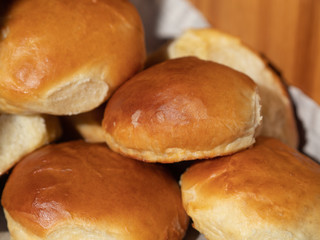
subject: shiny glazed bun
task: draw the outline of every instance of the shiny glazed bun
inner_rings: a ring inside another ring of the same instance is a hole
[[[88,111],[96,107],[106,100],[118,86],[142,68],[145,58],[144,34],[140,18],[136,10],[131,3],[126,0],[52,0],[48,1],[38,0],[13,0],[7,7],[1,27],[0,54],[0,111],[14,113],[45,113],[57,115],[68,115]]]
[[[36,239],[64,240],[68,239],[79,240],[88,239],[92,240],[129,239],[145,240],[156,239],[182,239],[188,224],[188,218],[182,206],[179,187],[176,181],[159,166],[144,163],[123,157],[110,151],[105,145],[91,144],[79,141],[47,146],[34,152],[26,157],[15,167],[6,184],[2,197],[2,202],[8,223],[8,227],[12,238],[17,240]]]
[[[127,82],[112,96],[107,105],[103,121],[103,127],[106,132],[106,142],[113,150],[137,159],[153,162],[172,162],[213,157],[232,153],[245,148],[253,144],[255,131],[261,120],[259,100],[256,86],[252,80],[245,75],[219,64],[191,57],[166,61],[150,68],[135,76]]]
[[[181,177],[181,184],[184,207],[193,220],[195,228],[204,234],[208,240],[218,240],[222,239],[235,240],[251,239],[256,240],[276,239],[280,240],[319,240],[320,232],[320,165],[279,141],[271,138],[258,138],[256,144],[251,148],[230,156],[199,162],[188,169]]]
[[[298,146],[299,138],[292,103],[285,85],[278,75],[270,66],[267,60],[244,44],[241,40],[235,37],[211,28],[207,29],[192,29],[187,31],[171,43],[161,49],[150,57],[149,62],[155,62],[162,61],[166,59],[177,58],[187,56],[195,56],[201,59],[214,61],[226,65],[249,76],[258,85],[262,108],[261,113],[263,117],[262,126],[260,129],[259,135],[274,137],[279,139],[290,146],[295,148]]]
[[[58,118],[54,116],[37,115],[23,116],[25,115],[0,114],[0,175],[4,174],[25,155],[40,147],[57,139],[61,134],[61,127]]]

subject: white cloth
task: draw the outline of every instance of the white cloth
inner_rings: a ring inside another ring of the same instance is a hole
[[[175,38],[183,33],[186,29],[193,28],[201,28],[208,27],[209,24],[200,12],[195,8],[188,1],[182,0],[130,0],[136,7],[141,16],[144,26],[146,38],[146,43],[148,52],[152,52],[162,45],[166,40]]]
[[[163,0],[160,9],[160,14],[158,19],[157,28],[157,35],[163,38],[174,38],[179,36],[186,30],[192,28],[202,28],[209,27],[209,24],[202,14],[195,8],[192,5],[189,1],[181,0]]]
[[[294,87],[290,87],[289,90],[295,104],[298,118],[301,122],[303,127],[306,141],[302,149],[302,151],[314,159],[320,162],[320,106],[307,96],[299,89]]]

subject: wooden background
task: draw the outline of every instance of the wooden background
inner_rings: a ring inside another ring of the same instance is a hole
[[[197,8],[201,10],[206,17],[213,26],[233,35],[240,37],[243,41],[255,49],[265,54],[282,73],[288,83],[298,87],[320,104],[320,0],[190,0]]]

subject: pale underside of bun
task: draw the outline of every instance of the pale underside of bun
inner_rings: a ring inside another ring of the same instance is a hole
[[[38,113],[36,112],[58,115],[71,115],[90,110],[98,106],[108,97],[109,91],[109,86],[105,81],[97,76],[89,76],[93,74],[83,72],[83,73],[64,79],[62,84],[58,85],[51,89],[44,95],[36,99],[36,101],[25,101],[17,106],[9,104],[6,100],[0,98],[0,105],[2,109],[7,112]]]
[[[106,0],[94,1],[74,0],[66,2],[61,0],[44,1],[38,0],[18,0],[13,2],[4,13],[2,28],[2,37],[0,43],[0,111],[11,113],[43,113],[57,115],[67,115],[76,114],[94,109],[106,100],[117,87],[142,68],[145,60],[144,34],[140,17],[132,4],[128,1]]]
[[[116,92],[107,104],[102,127],[106,130],[106,141],[110,148],[115,151],[130,157],[145,161],[166,163],[213,157],[232,153],[245,148],[253,144],[256,129],[261,122],[259,97],[256,86],[250,78],[230,68],[208,61],[204,61],[194,57],[171,60],[145,70],[128,81]]]
[[[35,111],[44,112],[50,114],[58,114],[63,115],[68,108],[67,114],[70,115],[90,110],[98,106],[108,97],[109,91],[109,85],[104,81],[110,77],[106,76],[90,76],[91,74],[87,72],[83,71],[83,72],[63,81],[64,84],[59,85],[47,92],[47,96],[43,96],[43,100],[35,103],[29,103],[28,107],[31,111]]]
[[[255,129],[254,127],[246,132],[245,136],[237,138],[232,142],[221,144],[209,150],[202,150],[200,151],[190,150],[183,148],[168,148],[161,152],[154,151],[150,150],[143,150],[143,151],[125,147],[116,142],[113,137],[109,134],[105,134],[105,138],[110,148],[114,151],[133,158],[148,162],[156,162],[167,163],[178,162],[186,160],[205,159],[212,157],[230,154],[232,153],[246,148],[254,143],[254,135]]]
[[[182,176],[180,181],[184,206],[188,214],[193,220],[195,228],[205,235],[208,240],[272,240],[276,239],[287,240],[315,240],[319,238],[320,230],[320,166],[302,154],[275,139],[258,138],[256,144],[251,148],[230,156],[199,162],[189,168]]]
[[[261,100],[263,121],[261,126],[259,135],[274,137],[278,138],[285,143],[292,147],[297,147],[299,142],[296,122],[292,106],[286,87],[278,75],[268,66],[268,62],[261,56],[242,43],[240,39],[214,29],[195,29],[187,31],[175,40],[150,56],[149,64],[169,58],[177,58],[187,56],[195,56],[201,59],[214,61],[226,65],[247,75],[257,83]]]
[[[42,146],[58,138],[61,134],[60,124],[57,117],[51,116],[37,115],[31,116],[5,114],[0,114],[0,175],[7,171],[25,155]]]

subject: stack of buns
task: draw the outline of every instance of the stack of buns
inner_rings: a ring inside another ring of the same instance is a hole
[[[2,203],[12,239],[77,239],[81,240],[90,239],[184,239],[191,218],[194,227],[209,240],[267,239],[316,240],[320,233],[320,166],[297,151],[298,135],[292,105],[285,85],[264,59],[235,38],[212,29],[191,30],[151,55],[145,66],[146,56],[142,23],[136,9],[126,0],[50,0],[14,0],[5,4],[4,19],[1,25],[2,37],[0,43],[0,172],[5,173],[15,164],[3,191]],[[175,177],[170,172],[172,165],[181,166],[183,174]],[[63,136],[53,144],[47,144],[57,138]],[[63,124],[61,133],[59,118]],[[75,129],[78,135],[71,135]]]
[[[114,0],[74,0],[70,1],[56,0],[49,1],[35,0],[14,0],[1,3],[0,77],[0,119],[1,161],[5,167],[1,170],[3,174],[19,160],[9,177],[2,195],[2,203],[12,239],[159,239],[182,239],[189,224],[189,219],[182,205],[180,189],[178,183],[163,167],[139,162],[111,152],[105,144],[92,144],[81,141],[70,141],[63,143],[67,138],[64,133],[58,142],[36,150],[35,149],[57,138],[60,132],[58,117],[67,115],[82,114],[98,107],[107,100],[121,84],[143,68],[146,56],[142,23],[137,11],[130,2]]]

